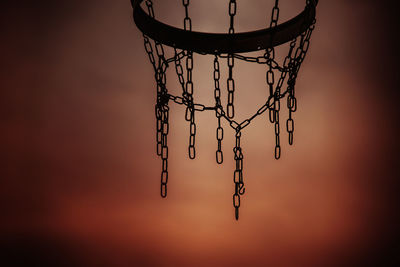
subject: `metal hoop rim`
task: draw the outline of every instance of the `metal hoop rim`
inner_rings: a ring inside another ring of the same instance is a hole
[[[151,17],[142,9],[140,5],[144,0],[131,0],[134,21],[137,27],[141,30],[143,34],[165,45],[202,54],[215,54],[251,52],[274,47],[289,42],[304,32],[315,22],[316,8],[318,0],[310,0],[303,11],[298,15],[290,20],[271,28],[254,31],[233,34],[223,33],[208,33],[192,31],[186,31],[160,22]]]

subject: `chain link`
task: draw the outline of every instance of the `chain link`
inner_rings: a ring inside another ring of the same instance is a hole
[[[245,192],[244,184],[243,179],[243,155],[241,145],[240,143],[241,139],[241,133],[239,129],[236,133],[236,139],[235,146],[233,150],[234,154],[234,158],[236,167],[234,173],[234,178],[235,190],[233,196],[233,205],[235,209],[235,217],[237,221],[239,217],[240,197],[240,196],[244,194]]]
[[[188,10],[189,4],[189,0],[183,0],[182,2],[185,9],[184,27],[184,30],[190,31],[192,30],[192,26],[191,17],[190,19]]]

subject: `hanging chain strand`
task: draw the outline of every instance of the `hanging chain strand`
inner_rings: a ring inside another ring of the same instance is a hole
[[[234,58],[233,54],[228,54],[227,62],[229,71],[229,73],[227,81],[228,101],[227,106],[227,114],[228,118],[234,118],[235,111],[234,108],[234,101],[235,83],[233,78]],[[229,11],[230,21],[229,34],[233,34],[235,33],[234,26],[234,18],[236,14],[237,6],[236,0],[230,0],[229,5]]]
[[[295,55],[291,57],[289,69],[288,91],[289,93],[287,99],[287,106],[289,110],[289,116],[286,122],[286,127],[288,134],[288,141],[290,145],[293,145],[294,135],[294,125],[293,114],[297,109],[297,100],[295,96],[295,85],[298,73],[306,55],[309,48],[309,42],[313,31],[315,27],[315,19],[306,32],[303,32],[300,37],[301,37],[300,44],[296,50]]]
[[[144,45],[150,61],[153,67],[155,72],[155,76],[157,87],[157,102],[155,107],[156,123],[156,127],[157,131],[156,136],[156,142],[157,140],[156,147],[157,155],[161,157],[162,149],[162,112],[160,108],[159,101],[161,90],[159,83],[158,76],[159,69],[156,65],[153,49],[152,45],[147,36],[143,35],[144,39]],[[149,16],[153,17],[154,19],[154,12],[151,0],[146,0],[146,4]]]
[[[222,108],[221,101],[220,96],[221,98],[221,93],[219,81],[220,79],[220,68],[219,64],[218,57],[219,56],[215,55],[214,62],[214,74],[213,78],[214,78],[214,88],[215,107],[218,108]],[[217,143],[216,160],[217,164],[222,164],[223,162],[222,142],[224,134],[224,131],[221,125],[221,120],[222,114],[216,112],[216,114],[218,125],[216,132]]]
[[[275,59],[275,50],[273,47],[267,49],[265,55],[267,59],[267,63],[269,67],[266,77],[269,88],[269,94],[273,97],[274,101],[273,108],[269,109],[269,119],[271,123],[274,123],[275,141],[275,148],[274,153],[275,159],[279,159],[281,155],[280,136],[280,118],[279,114],[280,108],[280,84],[283,83],[284,77],[281,76],[274,92],[275,79],[273,69],[272,63]],[[275,0],[275,4],[272,10],[270,28],[274,28],[278,25],[279,13],[279,0]]]
[[[192,80],[193,60],[193,55],[191,51],[187,51],[186,65],[187,73],[186,90],[184,96],[186,99],[188,104],[186,108],[185,119],[190,122],[190,130],[189,145],[188,150],[190,160],[195,158],[195,138],[196,132],[195,115],[195,111],[193,99],[193,84]]]
[[[188,8],[190,3],[189,4],[189,0],[182,0],[182,3],[185,9],[184,27],[184,30],[190,31],[192,30],[192,26],[191,19],[189,16]]]
[[[286,60],[288,63],[289,73],[288,90],[289,92],[287,100],[287,105],[289,112],[289,116],[286,122],[286,129],[288,133],[288,141],[289,145],[293,145],[294,122],[292,118],[292,112],[295,111],[295,107],[296,101],[292,93],[290,92],[292,91],[291,87],[293,83],[292,80],[296,78],[293,74],[293,67],[295,64],[295,56],[293,55],[293,51],[296,45],[297,39],[296,37],[290,44],[290,50],[288,55],[289,59],[285,59],[284,65],[286,65]]]
[[[156,41],[155,46],[158,61],[158,65],[157,67],[151,43],[148,37],[144,35],[144,45],[150,61],[155,71],[155,78],[157,85],[157,101],[155,106],[156,124],[157,155],[161,157],[162,161],[161,182],[160,194],[164,199],[167,195],[168,171],[168,149],[167,138],[169,130],[169,111],[168,100],[169,102],[168,92],[166,86],[166,70],[168,66],[168,62],[165,58],[164,49],[162,44]],[[153,4],[151,0],[146,0],[146,4],[149,16],[154,17]]]
[[[156,66],[155,59],[153,51],[153,48],[149,39],[146,35],[143,34],[144,41],[144,45],[146,52],[148,55],[150,61],[153,67],[153,68],[155,72],[157,68]]]
[[[188,154],[190,159],[195,159],[196,155],[195,144],[196,131],[195,116],[195,111],[193,99],[193,84],[192,80],[193,60],[193,51],[187,51],[186,64],[187,76],[185,92],[184,92],[183,96],[186,100],[188,104],[186,108],[185,119],[190,122],[190,134],[189,139]],[[185,9],[184,30],[187,31],[192,31],[192,25],[191,20],[189,16],[188,10],[189,4],[189,0],[183,0],[182,2]]]
[[[239,217],[239,215],[240,200],[240,195],[244,195],[245,191],[243,179],[243,155],[241,145],[240,143],[241,139],[241,133],[240,128],[239,128],[236,133],[236,140],[234,149],[233,149],[236,168],[234,172],[234,178],[235,190],[233,196],[233,205],[235,209],[235,217],[237,221]]]
[[[174,50],[174,60],[176,73],[183,92],[185,91],[185,80],[183,74],[183,68],[181,63],[181,59],[179,55],[178,51],[175,47]]]
[[[157,86],[157,96],[156,113],[158,113],[157,118],[157,139],[158,143],[161,136],[161,149],[160,154],[162,161],[161,184],[161,188],[160,192],[162,197],[165,198],[167,195],[168,169],[168,148],[167,139],[169,131],[169,111],[168,100],[169,102],[168,92],[166,86],[166,70],[168,65],[165,64],[164,50],[163,50],[162,46],[156,46],[157,53],[159,60],[159,66],[157,70],[156,76]]]

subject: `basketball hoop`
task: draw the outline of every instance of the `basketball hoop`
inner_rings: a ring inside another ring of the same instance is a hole
[[[157,124],[157,154],[162,160],[161,185],[161,195],[164,199],[167,195],[168,169],[168,151],[167,138],[169,130],[169,102],[172,101],[177,104],[186,106],[185,119],[189,122],[190,130],[188,152],[190,159],[194,159],[196,155],[195,145],[196,131],[195,112],[214,111],[218,125],[216,132],[217,145],[216,156],[216,162],[221,165],[223,161],[222,143],[224,135],[224,130],[221,125],[221,120],[226,120],[235,133],[234,160],[235,160],[233,205],[235,209],[235,218],[238,219],[241,196],[245,193],[243,174],[243,155],[241,145],[242,131],[257,117],[268,111],[268,119],[274,125],[275,137],[275,158],[279,159],[281,154],[280,137],[280,120],[281,100],[285,97],[289,113],[286,123],[289,144],[293,145],[294,124],[293,115],[297,108],[297,101],[295,95],[296,78],[309,48],[310,40],[315,24],[316,6],[319,0],[307,0],[304,9],[299,15],[284,23],[278,25],[279,13],[279,0],[276,0],[272,10],[270,27],[262,30],[240,33],[235,33],[234,22],[237,9],[236,0],[229,0],[228,11],[230,22],[228,33],[208,33],[192,31],[192,25],[189,13],[189,0],[182,1],[185,12],[183,29],[173,27],[156,20],[152,0],[146,0],[131,0],[134,22],[143,33],[145,49],[155,72],[155,78],[157,86],[157,99],[155,107],[155,112]],[[269,95],[264,105],[259,108],[255,114],[241,122],[234,121],[235,114],[234,103],[235,84],[233,73],[235,59],[266,65],[266,85]],[[194,102],[192,76],[193,68],[193,53],[214,56],[214,106],[207,106]],[[176,96],[169,93],[166,84],[166,71],[170,66],[173,62],[182,92],[182,96]],[[229,72],[227,83],[228,96],[226,108],[222,107],[220,81],[220,59],[226,59]],[[289,42],[288,54],[280,65],[275,59],[275,47]],[[265,50],[264,56],[256,57],[244,56],[239,53],[258,51]],[[171,47],[174,51],[174,56],[170,58],[165,58],[164,45]],[[140,6],[145,1],[147,8],[147,14]],[[184,68],[181,61],[185,61],[186,78],[184,76]],[[275,72],[279,72],[280,76],[275,82]]]

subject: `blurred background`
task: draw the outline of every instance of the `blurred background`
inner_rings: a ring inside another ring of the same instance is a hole
[[[256,119],[243,133],[245,194],[242,198],[239,221],[235,221],[232,203],[234,162],[233,157],[234,133],[225,123],[224,165],[215,164],[215,129],[217,125],[213,112],[197,114],[197,159],[188,160],[187,151],[189,126],[184,119],[184,109],[172,103],[169,143],[169,183],[167,200],[159,196],[161,163],[156,155],[154,106],[156,93],[153,71],[143,47],[142,35],[133,23],[129,0],[43,1],[5,1],[0,18],[1,39],[0,82],[1,149],[0,198],[1,202],[0,239],[2,266],[395,266],[399,263],[398,160],[399,106],[398,43],[395,1],[320,1],[317,10],[317,22],[309,51],[297,81],[298,110],[295,115],[295,145],[287,145],[287,135],[282,133],[282,158],[274,160],[274,129],[265,116]],[[236,61],[234,75],[236,82],[236,112],[239,121],[253,114],[266,97],[265,70],[263,66]],[[216,32],[228,30],[227,1],[192,1],[189,9],[194,30]],[[238,1],[237,31],[261,29],[269,20],[273,1]],[[213,102],[212,57],[196,55],[194,69],[195,99],[207,105]],[[184,11],[180,1],[154,1],[156,17],[177,27],[183,23]],[[281,16],[283,22],[301,11],[304,0],[282,1]],[[173,68],[167,75],[170,92],[179,93]],[[281,115],[287,119],[287,110]]]

